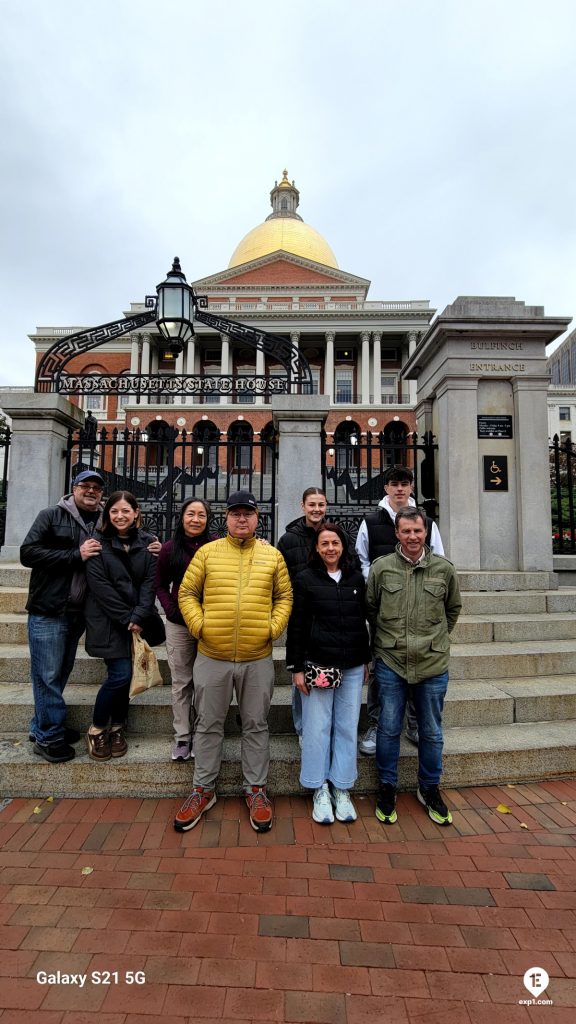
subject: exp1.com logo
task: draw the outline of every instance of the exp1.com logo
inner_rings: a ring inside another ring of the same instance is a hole
[[[549,976],[546,970],[540,967],[532,967],[527,970],[523,977],[523,982],[526,989],[532,994],[533,998],[529,999],[520,999],[519,1003],[523,1005],[553,1005],[553,1000],[537,998],[547,989],[549,982]]]

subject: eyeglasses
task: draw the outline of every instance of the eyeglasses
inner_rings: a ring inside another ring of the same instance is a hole
[[[257,511],[250,509],[246,509],[239,511],[229,511],[228,514],[232,519],[248,518],[254,515],[257,515]]]
[[[90,491],[103,492],[103,486],[96,483],[81,483],[73,485],[84,491]]]

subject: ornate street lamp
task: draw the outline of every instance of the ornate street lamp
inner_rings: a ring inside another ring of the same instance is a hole
[[[186,282],[186,278],[181,269],[179,258],[175,256],[172,267],[168,273],[165,281],[157,285],[156,323],[159,331],[167,343],[168,348],[172,355],[176,357],[183,351],[184,345],[194,337],[193,323],[195,303],[193,290]]]

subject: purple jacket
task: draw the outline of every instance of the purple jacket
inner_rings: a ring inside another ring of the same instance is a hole
[[[195,538],[184,538],[184,545],[186,556],[186,563],[182,569],[176,572],[171,564],[171,557],[173,541],[169,540],[163,544],[157,559],[156,572],[156,594],[166,614],[168,621],[181,625],[185,624],[178,606],[178,590],[189,563],[199,548],[215,538],[205,535]]]

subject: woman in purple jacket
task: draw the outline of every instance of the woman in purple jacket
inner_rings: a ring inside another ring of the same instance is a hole
[[[196,642],[187,629],[178,607],[178,590],[190,562],[197,549],[212,539],[207,533],[210,505],[203,499],[193,498],[183,503],[173,539],[164,543],[158,556],[156,580],[157,596],[166,614],[166,647],[172,682],[172,700],[174,739],[171,756],[173,761],[185,761],[193,757],[192,739],[193,735],[193,665],[196,654]]]

